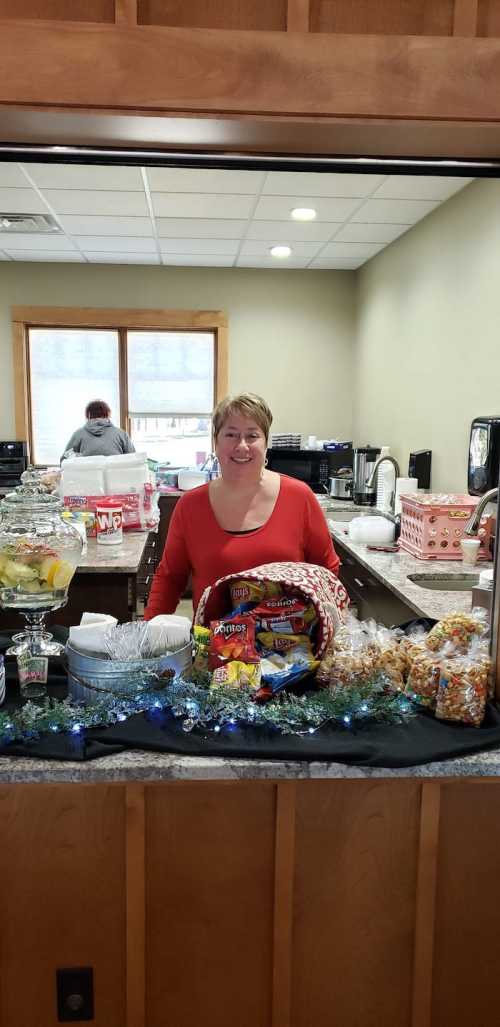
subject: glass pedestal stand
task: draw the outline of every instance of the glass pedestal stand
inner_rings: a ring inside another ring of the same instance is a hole
[[[64,652],[65,646],[53,640],[52,634],[44,629],[44,623],[47,613],[52,611],[54,607],[49,610],[21,610],[17,607],[17,612],[22,613],[26,621],[26,630],[13,635],[12,640],[14,644],[5,651],[7,655],[19,656],[26,651],[33,656],[59,656]],[[65,604],[59,603],[56,608],[60,607]]]
[[[0,604],[5,608],[10,608],[23,615],[26,622],[26,630],[12,635],[12,644],[6,651],[6,655],[18,657],[19,661],[20,690],[22,698],[30,700],[42,698],[47,695],[47,664],[41,661],[52,656],[59,656],[64,652],[65,646],[54,640],[52,634],[45,630],[45,618],[48,613],[60,608],[66,604],[66,596],[55,601],[48,603],[43,607],[34,608],[24,607],[19,604],[19,596],[16,602],[9,603],[4,601]],[[21,669],[23,655],[26,659],[26,665]]]

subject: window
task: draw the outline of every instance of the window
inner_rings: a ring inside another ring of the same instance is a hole
[[[154,318],[146,311],[123,311],[14,308],[14,361],[16,380],[16,428],[18,437],[28,439],[32,463],[57,463],[71,435],[84,421],[84,409],[89,400],[101,397],[111,406],[113,422],[128,431],[137,450],[144,451],[152,458],[175,465],[197,465],[211,452],[211,413],[215,404],[227,391],[227,350],[225,317],[218,312],[154,311]]]

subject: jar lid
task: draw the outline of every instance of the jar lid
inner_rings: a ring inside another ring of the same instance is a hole
[[[63,503],[57,496],[47,493],[41,484],[39,472],[32,468],[28,468],[21,476],[22,484],[13,491],[5,495],[0,505],[0,510],[7,512],[15,510],[21,510],[41,512],[54,512],[62,509]]]

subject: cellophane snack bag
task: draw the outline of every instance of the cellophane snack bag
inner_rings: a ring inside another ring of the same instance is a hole
[[[455,721],[479,727],[484,719],[485,710],[491,672],[491,661],[486,644],[474,639],[467,653],[457,653],[445,657],[442,662],[437,697],[435,715],[438,719]]]
[[[445,660],[453,657],[457,651],[453,643],[447,642],[439,650],[430,650],[425,644],[420,652],[416,653],[411,663],[406,684],[405,692],[411,699],[419,705],[434,711],[436,707],[437,698],[442,666]]]
[[[474,637],[481,637],[485,635],[488,629],[488,616],[485,609],[475,608],[470,614],[462,613],[452,613],[443,618],[432,628],[427,637],[426,642],[427,648],[435,651],[441,648],[445,643],[450,642],[457,648],[467,649]]]

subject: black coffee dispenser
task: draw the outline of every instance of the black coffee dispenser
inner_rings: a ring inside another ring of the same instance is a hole
[[[470,495],[482,495],[490,489],[499,486],[500,440],[500,415],[479,417],[473,420],[470,433],[468,460],[468,491]]]
[[[353,497],[355,505],[375,505],[376,493],[376,488],[367,488],[367,483],[372,473],[377,459],[381,452],[380,448],[378,448],[368,445],[363,447],[355,447],[354,452],[353,485]]]

